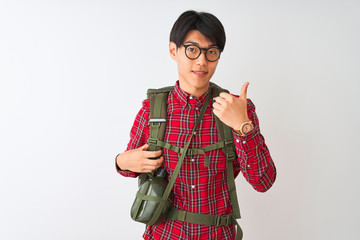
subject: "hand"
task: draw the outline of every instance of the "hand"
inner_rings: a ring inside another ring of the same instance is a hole
[[[143,173],[151,172],[155,170],[161,166],[164,160],[161,150],[157,151],[147,151],[150,145],[146,144],[138,148],[127,151],[118,155],[116,161],[120,169],[125,170],[129,170],[134,172]],[[150,158],[158,158],[156,159],[148,159]]]
[[[230,127],[236,130],[240,128],[241,124],[245,122],[250,121],[248,117],[247,110],[247,90],[249,83],[248,81],[242,86],[240,95],[238,98],[233,96],[230,94],[224,92],[220,93],[218,97],[215,98],[215,102],[213,104],[213,111],[216,116],[224,123]]]

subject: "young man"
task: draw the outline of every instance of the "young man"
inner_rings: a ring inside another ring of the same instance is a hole
[[[180,147],[185,145],[207,96],[212,93],[209,84],[211,78],[215,71],[225,44],[225,32],[221,23],[213,14],[191,11],[186,11],[178,18],[171,31],[169,49],[171,58],[177,63],[179,80],[175,83],[175,89],[169,93],[167,104],[167,126],[164,141]],[[265,192],[272,186],[276,177],[276,170],[263,137],[260,132],[259,124],[254,105],[246,96],[249,83],[245,83],[241,89],[240,96],[233,95],[223,92],[213,100],[211,99],[203,118],[196,130],[191,141],[190,148],[201,148],[218,142],[218,135],[215,120],[215,115],[224,123],[231,127],[235,145],[236,159],[233,164],[235,178],[241,172],[247,181],[259,192]],[[180,172],[173,187],[173,198],[172,207],[178,209],[193,213],[217,215],[226,215],[232,213],[229,187],[227,183],[226,156],[220,148],[206,152],[206,156],[210,159],[210,165],[206,166],[204,154],[185,156]],[[151,172],[161,166],[168,172],[171,177],[180,154],[166,149],[150,152],[146,143],[149,137],[149,99],[146,99],[136,118],[130,134],[130,141],[126,151],[116,156],[116,169],[122,175],[128,177],[137,177],[140,173]],[[178,220],[167,220],[157,225],[147,226],[144,235],[144,239],[234,239],[236,234],[234,223],[227,226],[215,226],[192,223]],[[149,158],[159,158],[154,160]]]

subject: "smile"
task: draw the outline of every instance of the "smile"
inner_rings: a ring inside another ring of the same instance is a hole
[[[200,71],[193,71],[194,74],[201,77],[206,75],[207,73],[208,72]]]

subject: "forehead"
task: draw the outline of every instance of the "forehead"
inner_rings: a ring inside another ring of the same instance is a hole
[[[197,30],[190,30],[186,35],[183,42],[185,44],[188,42],[194,43],[202,47],[206,47],[210,46],[215,45],[212,41],[208,39],[202,34]]]

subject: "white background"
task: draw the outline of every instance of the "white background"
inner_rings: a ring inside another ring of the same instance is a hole
[[[249,81],[248,97],[255,103],[263,134],[278,170],[277,182],[267,193],[257,193],[241,176],[236,179],[242,217],[239,221],[244,231],[244,240],[358,239],[359,215],[359,134],[360,46],[360,6],[359,1],[322,0],[302,1],[273,0],[241,1],[112,1],[108,0],[96,1],[8,1],[0,0],[0,234],[0,238],[6,240],[39,239],[43,240],[74,239],[141,239],[145,225],[131,221],[129,212],[137,189],[137,180],[123,177],[116,173],[114,159],[116,154],[125,150],[133,121],[146,95],[146,89],[173,85],[177,78],[176,64],[169,58],[168,49],[169,33],[173,23],[183,11],[191,9],[211,12],[221,20],[227,33],[227,44],[212,81],[238,95],[244,81]]]

